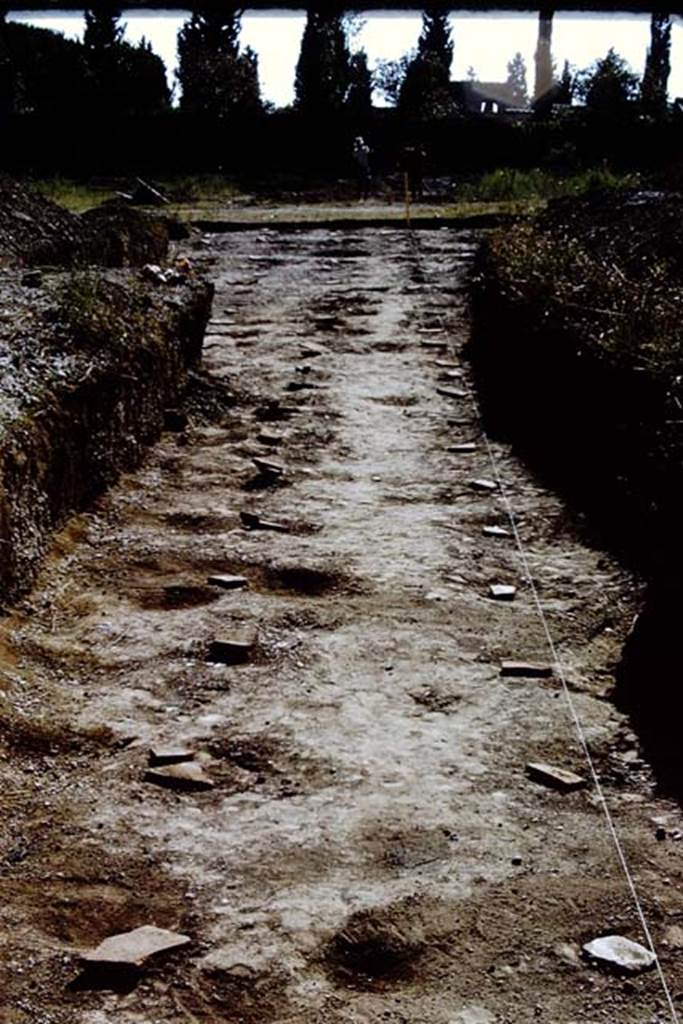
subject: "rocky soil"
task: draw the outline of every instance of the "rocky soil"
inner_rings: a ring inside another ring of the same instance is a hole
[[[170,238],[188,234],[172,221],[149,215],[117,202],[105,204],[82,215],[73,214],[43,196],[31,187],[0,175],[0,269],[36,266],[78,266],[91,265],[122,267],[161,262],[166,257]]]
[[[212,297],[211,287],[196,276],[187,261],[177,270],[145,272],[87,270],[72,274],[61,273],[0,271],[0,547],[0,607],[28,587],[53,529],[69,513],[86,505],[116,479],[121,471],[138,465],[147,444],[159,438],[167,408],[175,406],[185,391],[189,372],[197,368]]]
[[[680,808],[662,797],[627,720],[610,700],[622,647],[640,600],[640,582],[588,538],[583,523],[500,442],[487,449],[465,354],[469,326],[464,299],[476,237],[460,231],[357,230],[278,233],[256,230],[207,241],[200,251],[218,289],[205,344],[207,378],[188,399],[189,426],[179,417],[142,465],[60,532],[34,591],[0,621],[3,792],[0,796],[0,1021],[4,1024],[295,1024],[595,1024],[672,1022],[656,971],[617,976],[582,957],[582,945],[610,933],[644,941],[593,787],[561,792],[528,775],[527,764],[540,761],[588,775],[557,676],[505,676],[500,667],[507,658],[549,664],[547,641],[511,536],[483,533],[491,525],[509,530],[504,494],[513,504],[545,613],[675,999],[683,998]],[[139,972],[83,972],[80,956],[114,934],[153,924],[193,940]],[[149,750],[161,746],[185,749],[212,785],[188,790],[149,777]],[[246,643],[239,665],[215,660],[217,640],[227,644]],[[515,586],[514,601],[492,600],[491,584]],[[239,590],[208,583],[215,575],[244,577]]]

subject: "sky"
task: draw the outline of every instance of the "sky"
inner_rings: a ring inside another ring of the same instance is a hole
[[[537,17],[534,13],[454,12],[451,17],[455,48],[452,75],[453,79],[464,79],[471,65],[481,81],[503,81],[507,76],[507,63],[519,50],[526,61],[530,89],[533,85],[533,60],[537,34]],[[642,73],[649,36],[649,15],[557,12],[553,24],[553,56],[559,69],[566,59],[578,68],[586,67],[613,46],[638,74]],[[305,20],[305,12],[247,11],[243,17],[241,42],[257,51],[263,97],[279,107],[292,102],[294,72]],[[364,47],[372,67],[378,59],[396,59],[416,45],[421,23],[420,12],[372,12],[363,16],[361,29],[353,42],[353,49]],[[144,36],[166,63],[172,85],[176,60],[176,34],[189,12],[167,11],[124,10],[127,40],[135,43]],[[52,11],[48,13],[15,10],[9,15],[11,19],[57,30],[71,37],[80,37],[83,29],[83,16],[75,11]],[[675,16],[672,34],[672,73],[670,79],[671,97],[683,96],[683,19]]]

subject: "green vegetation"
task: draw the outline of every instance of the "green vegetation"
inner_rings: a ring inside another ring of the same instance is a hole
[[[455,185],[454,201],[427,203],[428,208],[446,216],[468,215],[480,206],[487,212],[531,213],[537,211],[547,200],[564,196],[579,196],[598,189],[620,189],[638,186],[639,177],[632,173],[618,173],[605,165],[572,175],[560,175],[541,169],[521,170],[513,168],[502,168]],[[226,207],[241,205],[246,198],[237,183],[221,175],[193,175],[164,180],[155,179],[155,183],[172,199],[172,212],[187,218],[187,212],[201,211],[204,217],[210,216],[210,211],[227,213]],[[41,193],[73,212],[82,212],[114,197],[118,190],[125,190],[128,183],[124,181],[107,185],[81,183],[62,178],[52,178],[34,183]],[[272,206],[272,201],[266,199],[262,204],[249,206],[254,218],[259,220],[259,211]],[[395,204],[386,208],[387,215],[393,217],[401,214]],[[320,217],[324,217],[327,203],[324,199],[320,206]],[[368,216],[377,217],[378,211],[373,207]],[[301,196],[297,194],[296,202],[301,203]]]
[[[480,253],[473,295],[474,327],[473,353],[491,431],[508,437],[602,527],[621,552],[635,558],[645,571],[670,574],[679,555],[680,496],[683,492],[681,418],[683,403],[683,337],[680,330],[680,311],[683,305],[683,204],[678,196],[650,195],[641,191],[607,190],[586,197],[555,200],[537,218],[492,233]]]
[[[116,196],[114,188],[103,187],[77,182],[59,177],[35,181],[35,186],[44,196],[75,213],[80,213]]]
[[[540,201],[566,196],[579,196],[597,189],[615,189],[633,187],[638,184],[638,177],[634,174],[613,172],[608,166],[601,166],[572,175],[566,176],[539,169],[523,170],[512,168],[501,168],[483,175],[480,179],[458,186],[456,192],[458,199],[469,201],[492,202],[528,200],[536,200],[536,207]]]

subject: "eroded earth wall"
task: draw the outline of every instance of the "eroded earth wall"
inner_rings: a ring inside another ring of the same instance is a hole
[[[196,279],[168,286],[145,283],[141,274],[121,272],[109,274],[109,281],[74,285],[73,275],[55,275],[27,294],[20,281],[5,276],[0,284],[4,321],[0,336],[0,605],[10,601],[29,585],[52,529],[68,512],[85,506],[123,471],[139,463],[146,446],[160,435],[166,409],[177,401],[187,382],[188,372],[198,364],[212,296],[212,286]]]

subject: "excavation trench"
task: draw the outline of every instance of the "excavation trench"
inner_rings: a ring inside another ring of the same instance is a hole
[[[621,980],[588,966],[581,958],[581,944],[610,931],[641,939],[631,899],[590,787],[560,793],[528,778],[526,763],[542,761],[584,774],[587,768],[554,676],[501,675],[503,659],[548,663],[546,639],[511,539],[483,529],[508,526],[500,490],[480,484],[492,477],[465,351],[469,325],[463,298],[477,237],[461,230],[409,231],[355,226],[334,232],[259,229],[207,238],[198,252],[216,286],[203,369],[235,402],[191,404],[188,430],[165,433],[143,462],[58,535],[34,590],[1,621],[0,644],[5,785],[0,800],[0,886],[4,952],[0,974],[0,1019],[14,1022],[162,1024],[421,1022],[425,1024],[666,1020],[655,973]],[[607,553],[585,542],[561,499],[535,479],[504,443],[495,442],[492,452],[512,503],[549,623],[666,970],[676,989],[683,985],[677,946],[683,903],[675,839],[657,840],[652,817],[676,824],[679,811],[656,795],[651,771],[624,716],[611,703],[614,674],[639,598],[638,581]],[[193,944],[143,971],[128,992],[78,987],[78,952],[119,929],[147,923],[188,933]],[[188,750],[213,785],[181,791],[149,783],[151,747]],[[281,462],[281,471],[253,490],[254,458]],[[239,664],[207,660],[207,649],[242,644]],[[218,589],[208,581],[217,574],[244,576],[245,586]],[[491,600],[491,584],[516,586],[514,601]],[[458,384],[443,382],[444,369],[463,371]],[[62,725],[70,742],[53,740]]]

